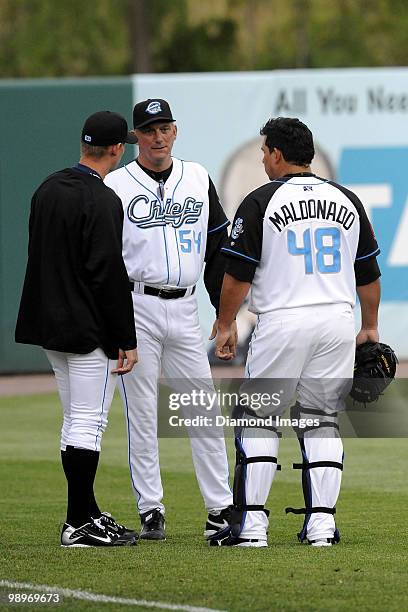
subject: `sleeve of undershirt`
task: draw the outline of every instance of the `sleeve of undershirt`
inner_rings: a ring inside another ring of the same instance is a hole
[[[230,235],[226,243],[221,250],[227,260],[225,272],[242,282],[252,282],[256,269],[261,259],[263,232],[263,215],[260,208],[258,200],[250,193],[240,205],[235,216]]]
[[[204,271],[203,280],[211,302],[215,309],[218,317],[219,302],[225,267],[225,259],[221,253],[220,249],[227,239],[227,229],[229,222],[221,205],[219,199],[216,189],[210,177],[208,190],[209,204],[209,214],[205,260],[206,263]]]
[[[368,284],[378,279],[381,275],[380,269],[377,260],[377,256],[381,253],[375,236],[373,228],[367,216],[365,209],[359,199],[355,195],[356,201],[356,206],[359,214],[360,224],[360,230],[358,246],[354,265],[356,281],[356,285],[360,286]]]

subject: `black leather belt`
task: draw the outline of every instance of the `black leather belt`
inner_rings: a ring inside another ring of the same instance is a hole
[[[148,285],[144,285],[142,293],[148,295],[156,296],[162,299],[176,299],[181,298],[185,296],[188,290],[187,288],[174,289],[162,288],[153,287]],[[130,282],[130,286],[132,291],[134,291],[135,282]],[[194,295],[196,287],[194,286],[192,290],[190,295]]]

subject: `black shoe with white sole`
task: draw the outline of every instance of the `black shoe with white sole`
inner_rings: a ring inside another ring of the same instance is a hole
[[[207,540],[214,536],[218,532],[225,529],[225,528],[229,527],[230,523],[232,506],[228,506],[230,507],[225,508],[216,514],[209,513],[207,519],[204,532],[204,536],[206,540]]]
[[[151,540],[166,540],[165,531],[165,520],[163,515],[159,509],[154,509],[141,515],[140,516],[142,524],[142,529],[140,535],[140,539]]]
[[[130,529],[119,523],[114,519],[110,513],[106,512],[102,512],[101,516],[98,518],[98,522],[104,527],[105,527],[107,531],[117,535],[120,539],[126,541],[130,540],[139,539],[139,534],[134,530]]]
[[[93,520],[77,528],[65,523],[62,530],[61,537],[61,547],[108,547],[129,545],[133,545],[137,543],[137,539],[129,540],[120,539],[118,535],[109,531],[96,521]]]
[[[224,546],[253,547],[267,547],[267,541],[265,540],[254,538],[247,538],[235,537],[229,534],[224,537],[218,537],[216,536],[208,540],[211,547],[212,546]]]

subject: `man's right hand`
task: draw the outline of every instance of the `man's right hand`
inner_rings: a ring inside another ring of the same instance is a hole
[[[134,366],[138,361],[138,356],[137,349],[135,349],[124,351],[121,349],[119,349],[119,354],[116,368],[111,371],[114,373],[121,375],[125,374],[131,371]]]
[[[377,328],[369,329],[364,329],[362,328],[358,334],[356,338],[356,346],[367,342],[371,342],[375,343],[379,342],[379,335],[378,330]]]
[[[235,320],[230,326],[222,326],[218,325],[216,340],[215,354],[219,359],[224,360],[230,360],[236,357],[237,344],[238,340],[237,329]]]

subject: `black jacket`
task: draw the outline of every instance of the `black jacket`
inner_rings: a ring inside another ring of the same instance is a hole
[[[136,340],[132,301],[128,279],[122,256],[122,237],[123,211],[120,199],[96,174],[87,174],[71,167],[55,173],[44,181],[33,195],[29,226],[28,262],[15,335],[16,342],[39,345],[47,349],[82,354],[88,353],[100,346],[111,359],[117,358],[119,348],[129,350],[136,347]]]

